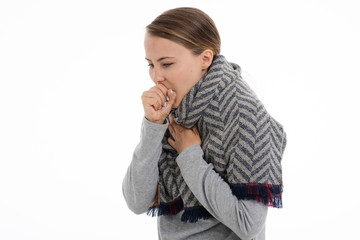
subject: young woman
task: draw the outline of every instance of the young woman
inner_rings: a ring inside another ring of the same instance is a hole
[[[149,65],[149,74],[155,85],[141,96],[145,115],[142,124],[141,139],[134,152],[132,160],[123,182],[123,193],[129,208],[136,214],[147,213],[158,217],[158,227],[159,239],[265,239],[265,224],[268,206],[282,207],[281,195],[282,187],[281,159],[286,143],[286,135],[281,125],[269,115],[255,94],[242,79],[240,66],[229,62],[220,53],[220,37],[212,19],[200,10],[192,8],[177,8],[164,12],[146,27],[145,46],[146,59]]]

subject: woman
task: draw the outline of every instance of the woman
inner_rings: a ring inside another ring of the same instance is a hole
[[[141,131],[141,139],[134,152],[133,158],[123,182],[123,193],[129,208],[136,214],[146,213],[159,216],[158,227],[159,239],[265,239],[265,224],[268,206],[282,207],[281,195],[282,191],[281,159],[286,143],[286,136],[282,126],[271,117],[246,83],[242,80],[240,66],[229,62],[220,54],[220,37],[213,21],[202,11],[192,8],[178,8],[167,11],[158,17],[146,28],[145,45],[146,59],[149,65],[150,76],[155,86],[142,94],[142,101],[145,115]]]

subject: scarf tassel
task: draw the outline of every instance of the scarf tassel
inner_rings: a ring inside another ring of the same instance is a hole
[[[148,210],[147,215],[154,217],[157,216],[168,216],[175,215],[181,211],[184,210],[184,211],[181,217],[181,221],[184,222],[190,221],[188,222],[192,223],[196,222],[200,219],[208,219],[212,217],[212,216],[204,207],[200,206],[192,207],[188,208],[184,208],[183,200],[179,197],[174,200],[174,201],[167,203],[160,202],[160,204],[156,206],[151,206]]]
[[[147,215],[154,217],[155,216],[169,216],[174,215],[178,213],[184,209],[183,201],[182,201],[181,197],[179,197],[174,200],[174,201],[167,203],[160,202],[160,204],[151,206],[148,210]]]
[[[277,208],[282,208],[282,198],[283,186],[281,185],[262,184],[256,183],[251,183],[247,184],[239,184],[231,185],[232,193],[240,200],[257,200],[257,202],[261,202],[266,205]]]
[[[188,220],[190,223],[194,223],[201,219],[207,220],[206,219],[212,218],[212,215],[202,206],[195,206],[197,207],[186,208],[184,209],[184,213],[182,214],[181,221],[186,223]]]

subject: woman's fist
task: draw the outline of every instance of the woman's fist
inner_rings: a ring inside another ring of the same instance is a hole
[[[152,122],[160,124],[164,123],[166,118],[169,114],[174,103],[176,99],[176,93],[172,90],[167,88],[162,84],[158,84],[147,91],[143,92],[142,97],[142,101],[145,115],[146,119]]]

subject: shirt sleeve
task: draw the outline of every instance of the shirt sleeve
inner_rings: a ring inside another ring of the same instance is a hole
[[[190,189],[195,196],[211,215],[228,227],[238,236],[242,239],[251,239],[257,236],[264,228],[267,215],[268,207],[254,200],[238,200],[236,196],[233,195],[229,185],[213,170],[213,165],[206,162],[203,158],[203,151],[199,145],[193,145],[183,150],[176,160],[181,171],[182,176]]]
[[[122,183],[122,189],[125,200],[130,210],[137,214],[145,213],[154,199],[157,189],[159,175],[158,168],[158,161],[162,150],[162,146],[161,142],[168,126],[168,121],[164,124],[158,124],[150,122],[144,117],[142,124],[140,141],[134,151],[132,159]]]

